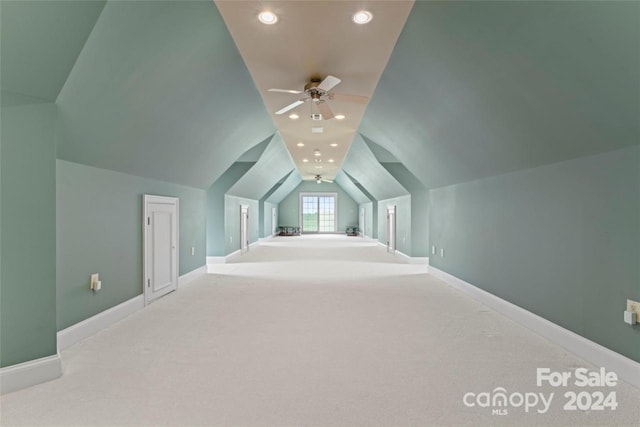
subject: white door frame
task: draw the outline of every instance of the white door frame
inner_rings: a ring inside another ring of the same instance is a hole
[[[143,197],[143,216],[142,220],[143,236],[143,289],[145,306],[154,300],[151,289],[151,275],[148,257],[150,248],[148,246],[149,229],[151,222],[149,204],[166,204],[175,205],[176,209],[175,221],[172,223],[175,228],[176,237],[171,249],[173,250],[172,257],[175,261],[171,261],[176,265],[173,272],[173,278],[175,285],[175,291],[178,287],[179,267],[179,198],[151,195],[145,194]]]
[[[396,249],[396,206],[387,206],[387,251],[391,253],[395,253]]]
[[[249,233],[249,206],[240,204],[240,250],[241,254],[247,253],[249,250],[249,242],[250,238]]]

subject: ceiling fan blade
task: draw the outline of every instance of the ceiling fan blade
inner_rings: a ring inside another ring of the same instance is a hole
[[[310,98],[303,98],[292,103],[275,112],[276,115],[280,115],[285,113],[290,110],[302,104],[307,100]]]
[[[329,75],[316,87],[327,92],[341,82],[341,80],[336,77]]]
[[[317,105],[318,109],[322,115],[323,120],[329,120],[333,118],[334,116],[330,108],[326,102],[327,101],[321,101],[317,103]]]
[[[302,94],[303,92],[304,91],[296,90],[289,90],[283,89],[271,88],[267,90],[270,92],[288,93],[295,94]]]
[[[368,102],[369,98],[365,96],[354,95],[334,93],[330,93],[332,94],[329,94],[329,99],[349,102],[361,104],[365,104]]]

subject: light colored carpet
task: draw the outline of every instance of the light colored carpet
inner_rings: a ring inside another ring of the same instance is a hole
[[[535,381],[538,366],[566,372],[592,366],[426,274],[422,266],[407,264],[402,258],[387,254],[382,247],[351,236],[276,237],[204,277],[62,353],[65,375],[60,379],[1,397],[1,425],[112,426],[323,426],[546,425],[640,426],[640,390],[620,382],[615,388],[537,387]],[[508,408],[508,415],[491,415],[491,408],[467,407],[462,402],[466,392],[491,392],[497,387],[504,387],[508,393],[555,393],[548,412],[540,415],[535,409]],[[614,411],[564,411],[565,391],[615,391],[619,407]]]

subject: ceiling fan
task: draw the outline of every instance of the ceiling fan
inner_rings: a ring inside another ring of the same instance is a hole
[[[278,92],[296,94],[304,94],[308,95],[290,104],[275,112],[276,115],[280,115],[308,101],[311,101],[316,104],[324,119],[328,120],[334,117],[332,112],[326,101],[329,100],[337,100],[362,104],[368,103],[368,97],[364,96],[342,94],[330,92],[328,92],[342,81],[334,76],[329,75],[323,80],[317,77],[311,78],[311,81],[304,86],[304,90],[292,90],[271,88],[267,91],[274,92]]]
[[[322,178],[322,176],[320,175],[316,175],[314,178],[315,181],[319,184],[323,182],[329,183],[333,183],[333,181],[328,179]]]

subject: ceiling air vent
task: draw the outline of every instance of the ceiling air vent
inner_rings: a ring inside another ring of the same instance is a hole
[[[311,119],[315,121],[319,121],[322,120],[322,114],[316,113],[310,115]]]
[[[312,127],[311,130],[312,133],[323,133],[323,128],[321,127]]]

